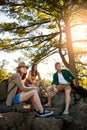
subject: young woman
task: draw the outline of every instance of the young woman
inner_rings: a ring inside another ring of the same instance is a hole
[[[41,77],[39,72],[37,70],[37,64],[33,64],[30,71],[29,72],[25,82],[25,86],[28,86],[26,87],[31,86],[36,86],[37,87],[42,86],[45,90],[46,92],[46,87],[42,81],[41,82]]]
[[[7,106],[11,106],[12,104],[16,104],[24,102],[28,100],[29,99],[30,99],[35,109],[34,113],[38,116],[41,117],[45,117],[53,114],[53,111],[44,110],[41,104],[41,102],[37,92],[38,91],[33,88],[27,87],[25,87],[22,83],[22,79],[24,79],[27,72],[28,67],[26,66],[24,62],[20,62],[18,65],[16,73],[12,75],[12,77],[10,79],[8,89],[8,94],[6,102]],[[12,87],[13,89],[11,89]],[[13,87],[14,85],[14,88]]]

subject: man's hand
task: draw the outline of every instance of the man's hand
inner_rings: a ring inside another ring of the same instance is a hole
[[[75,84],[74,83],[74,87],[78,88],[77,87],[79,86]]]
[[[55,87],[53,87],[53,90],[56,94],[58,91],[59,90]]]
[[[73,80],[73,83],[74,87],[78,87],[78,85],[77,85],[75,80]]]

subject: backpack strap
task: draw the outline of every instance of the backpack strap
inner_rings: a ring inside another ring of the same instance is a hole
[[[7,96],[16,86],[16,82],[11,89],[7,92]],[[8,80],[8,84],[15,79],[17,78],[15,78],[9,81]],[[10,79],[10,78],[9,77],[9,79]]]
[[[7,92],[7,96],[16,86],[16,84],[14,84],[14,86]]]

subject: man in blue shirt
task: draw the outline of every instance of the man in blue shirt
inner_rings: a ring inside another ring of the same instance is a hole
[[[62,69],[60,63],[59,62],[55,63],[55,68],[57,71],[55,74],[54,72],[52,85],[47,88],[48,103],[44,105],[47,106],[51,106],[51,93],[52,91],[56,93],[63,90],[65,91],[65,97],[66,95],[65,102],[65,109],[63,113],[64,114],[69,114],[70,99],[70,95],[71,91],[70,83],[73,82],[73,83],[76,87],[75,77],[71,72],[70,70],[66,69]]]

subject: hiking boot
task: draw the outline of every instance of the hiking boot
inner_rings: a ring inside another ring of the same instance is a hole
[[[69,113],[69,111],[68,110],[64,110],[63,115],[68,115]]]
[[[43,113],[37,112],[39,111],[34,110],[34,114],[39,117],[47,117],[53,114],[55,112],[47,110],[46,111],[45,109]]]

